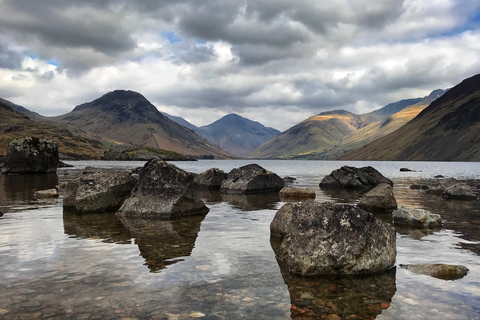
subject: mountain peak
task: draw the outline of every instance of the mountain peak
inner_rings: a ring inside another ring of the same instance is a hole
[[[331,114],[343,115],[354,114],[350,112],[342,109],[338,110],[326,111],[319,114],[317,115],[333,115]]]
[[[84,109],[101,106],[110,106],[114,105],[117,107],[128,107],[143,108],[147,107],[148,109],[155,108],[143,95],[137,92],[129,90],[115,90],[105,94],[99,98],[91,102],[82,104],[74,108],[73,112]]]

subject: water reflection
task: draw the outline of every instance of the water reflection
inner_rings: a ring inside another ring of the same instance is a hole
[[[230,204],[233,208],[238,209],[245,211],[252,211],[268,209],[276,209],[277,203],[281,201],[278,192],[268,192],[270,193],[247,194],[222,194],[222,200]]]
[[[140,254],[145,260],[145,265],[147,265],[151,272],[158,272],[170,265],[178,262],[183,261],[182,257],[190,256],[195,244],[201,224],[206,215],[196,215],[168,221],[162,220],[134,218],[120,218],[123,224],[135,239],[135,243],[139,246]]]
[[[389,308],[392,299],[396,291],[396,269],[393,268],[383,273],[372,275],[363,276],[313,277],[306,278],[297,276],[290,273],[287,266],[277,259],[283,279],[288,287],[291,301],[291,319],[323,319],[332,314],[339,316],[342,319],[373,319],[385,309]],[[273,250],[277,252],[280,242],[277,238],[273,237],[270,239]]]
[[[332,189],[325,188],[327,189],[321,189],[321,194],[320,199],[328,201],[332,201],[338,203],[344,203],[348,204],[357,203],[363,195],[369,191],[369,189],[358,190],[354,189],[340,189],[336,188]]]
[[[25,174],[23,175],[0,175],[0,205],[4,206],[8,206],[27,202],[31,202],[35,200],[34,193],[35,191],[49,189],[53,188],[58,185],[58,178],[56,174]]]

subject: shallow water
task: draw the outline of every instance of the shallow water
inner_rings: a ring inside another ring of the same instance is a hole
[[[81,319],[115,319],[127,318],[150,319],[322,319],[333,313],[344,319],[480,319],[480,201],[448,201],[407,187],[417,180],[441,174],[447,177],[478,178],[480,163],[285,161],[254,161],[277,174],[297,178],[295,186],[316,189],[318,201],[357,203],[359,195],[355,194],[321,191],[317,185],[325,175],[344,164],[356,166],[371,165],[395,182],[394,191],[399,205],[423,208],[442,215],[444,223],[443,229],[427,232],[404,229],[397,229],[397,267],[385,274],[366,277],[301,279],[283,272],[276,261],[270,240],[269,225],[276,212],[284,203],[275,195],[223,195],[219,193],[201,194],[210,210],[207,215],[191,217],[173,221],[120,220],[113,214],[78,215],[63,211],[61,198],[51,203],[35,201],[33,194],[35,190],[50,188],[73,177],[70,169],[60,169],[58,175],[0,176],[0,210],[5,214],[0,219],[0,289],[3,294],[0,300],[0,318],[9,319]],[[444,263],[465,265],[471,271],[463,278],[452,282],[412,273],[398,266],[412,263]],[[174,162],[181,167],[196,174],[214,166],[227,171],[253,161],[202,160],[197,162]],[[87,166],[136,168],[144,162],[86,162],[73,162],[79,170]],[[417,172],[399,172],[401,167],[407,167]]]

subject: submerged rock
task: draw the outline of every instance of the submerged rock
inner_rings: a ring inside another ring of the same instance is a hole
[[[227,174],[223,171],[217,168],[211,168],[206,171],[195,176],[194,180],[197,185],[203,188],[209,189],[212,190],[218,190],[220,189],[223,182],[227,178]]]
[[[415,172],[415,170],[412,170],[408,168],[400,168],[400,172]]]
[[[426,210],[409,208],[404,205],[397,210],[394,211],[392,215],[393,215],[394,223],[401,225],[406,225],[418,228],[427,228],[434,229],[439,227],[442,225],[442,221],[441,216],[437,214],[433,214]]]
[[[242,167],[233,169],[228,175],[228,178],[221,184],[221,191],[229,193],[253,193],[279,191],[284,187],[284,180],[274,173],[266,170],[257,164],[250,164]]]
[[[320,183],[320,188],[347,188],[351,189],[372,188],[381,183],[386,183],[393,186],[393,182],[384,176],[371,166],[359,168],[344,166],[339,169],[334,170],[331,174],[324,177]]]
[[[170,219],[195,214],[208,213],[208,209],[195,191],[194,175],[162,160],[152,159],[146,163],[140,173],[138,185],[133,189],[131,197],[127,199],[116,214],[121,217],[138,217],[147,218]]]
[[[27,138],[16,139],[10,142],[7,151],[7,155],[1,171],[4,174],[45,173],[55,173],[57,169],[59,161],[59,155],[58,146],[56,142],[41,139],[34,137],[25,137]]]
[[[53,189],[42,190],[36,191],[34,194],[35,198],[38,199],[55,198],[59,197],[58,190],[57,188],[51,188]]]
[[[397,203],[395,198],[393,192],[391,185],[385,183],[381,183],[378,185],[363,196],[358,204],[359,207],[367,211],[372,212],[390,212],[397,208]]]
[[[280,190],[279,195],[281,198],[290,199],[315,199],[316,195],[315,191],[307,189],[299,188],[287,187],[285,187]]]
[[[473,188],[463,183],[458,183],[453,185],[446,188],[442,195],[442,197],[448,199],[469,200],[476,200],[476,196],[473,191]]]
[[[459,265],[437,264],[408,264],[399,266],[410,271],[414,273],[426,275],[437,278],[445,280],[454,280],[462,278],[467,275],[469,269],[464,266]]]
[[[276,255],[279,260],[286,264],[288,268],[292,273],[303,276],[312,276],[328,274],[363,274],[379,272],[390,268],[394,265],[396,254],[396,241],[394,228],[390,225],[377,219],[370,213],[355,206],[311,201],[304,201],[299,203],[287,203],[278,211],[270,226],[271,235],[281,239],[281,244]]]
[[[132,175],[132,171],[119,171],[107,170],[109,171],[95,172],[78,178],[68,183],[64,189],[64,199],[63,204],[64,208],[75,211],[79,213],[88,213],[112,211],[116,211],[130,195],[133,188],[138,181]]]

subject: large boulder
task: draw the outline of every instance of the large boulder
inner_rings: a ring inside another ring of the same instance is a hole
[[[442,226],[442,221],[441,216],[437,214],[433,214],[426,210],[409,208],[405,206],[403,206],[393,212],[393,219],[395,224],[401,225],[405,225],[418,228],[433,229],[438,228]]]
[[[353,189],[372,188],[381,183],[386,183],[393,186],[393,182],[384,176],[371,166],[359,168],[344,166],[339,169],[334,170],[331,174],[324,177],[320,183],[320,188],[346,188]]]
[[[75,211],[79,213],[90,213],[116,211],[130,195],[132,190],[138,181],[132,176],[132,172],[128,170],[118,171],[109,170],[105,171],[95,172],[78,178],[67,183],[64,190],[64,195],[63,206],[68,210]]]
[[[476,196],[473,191],[473,188],[463,183],[457,183],[446,188],[442,195],[443,198],[449,199],[470,200],[475,200]]]
[[[311,190],[302,188],[286,187],[285,187],[280,190],[279,195],[282,199],[292,199],[296,200],[305,199],[314,199],[316,198],[316,194],[314,190]]]
[[[223,182],[227,177],[227,174],[223,171],[217,168],[211,168],[206,171],[195,176],[194,180],[197,185],[202,188],[213,190],[219,190]]]
[[[468,273],[469,269],[464,266],[459,265],[437,264],[409,264],[407,265],[401,265],[399,266],[410,271],[417,274],[427,275],[433,277],[445,280],[454,280],[462,278]]]
[[[363,274],[379,272],[390,268],[395,264],[396,250],[396,237],[394,228],[387,223],[377,219],[370,213],[355,206],[311,201],[306,201],[298,203],[287,203],[278,211],[270,226],[272,236],[280,238],[282,242],[276,254],[278,259],[284,263],[292,273],[303,276],[312,276],[328,274]]]
[[[390,212],[397,208],[397,203],[391,185],[385,183],[381,183],[365,194],[359,201],[358,206],[363,209],[370,212]]]
[[[59,161],[59,155],[58,146],[56,142],[40,139],[36,137],[26,137],[11,141],[7,150],[7,155],[1,171],[4,174],[44,173],[55,173],[57,169]]]
[[[168,219],[180,217],[195,214],[207,213],[209,209],[205,205],[196,192],[193,174],[187,172],[177,167],[162,160],[152,159],[145,164],[139,175],[139,182],[132,192],[131,197],[127,199],[117,213],[118,216],[123,217],[149,218]]]
[[[284,180],[274,173],[266,170],[257,164],[250,164],[242,167],[233,169],[228,175],[228,178],[221,184],[221,191],[229,193],[254,193],[274,191],[279,192],[284,186]]]

